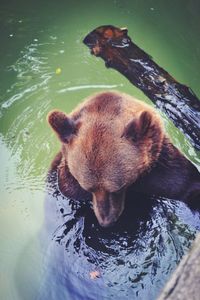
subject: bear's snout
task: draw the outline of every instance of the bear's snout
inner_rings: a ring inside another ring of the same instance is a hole
[[[109,227],[111,226],[118,220],[124,209],[124,207],[125,191],[118,193],[110,193],[103,191],[99,191],[93,194],[93,207],[95,215],[99,223],[102,227]]]

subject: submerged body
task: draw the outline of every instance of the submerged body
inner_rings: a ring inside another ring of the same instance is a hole
[[[111,91],[96,94],[87,99],[68,116],[59,111],[50,112],[48,116],[49,123],[57,134],[62,144],[61,150],[53,161],[51,170],[58,170],[58,182],[60,190],[65,196],[79,200],[84,199],[92,199],[94,211],[100,225],[106,227],[115,223],[123,212],[127,191],[131,191],[134,202],[134,193],[139,193],[151,196],[160,196],[185,201],[189,206],[200,207],[200,175],[196,168],[174,147],[166,136],[161,119],[154,109],[140,101],[126,94]]]

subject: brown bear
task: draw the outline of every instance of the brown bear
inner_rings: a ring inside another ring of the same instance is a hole
[[[179,150],[174,147],[165,133],[161,119],[155,110],[148,105],[126,94],[115,91],[107,91],[93,95],[87,99],[68,115],[59,111],[53,111],[48,114],[48,121],[62,143],[62,147],[52,163],[51,171],[56,170],[58,174],[58,182],[59,188],[63,195],[76,199],[92,199],[94,212],[101,226],[106,227],[115,223],[123,212],[127,189],[131,189],[134,202],[134,193],[141,193],[141,195],[160,196],[183,201],[194,206],[200,204],[200,174],[194,165],[181,154]]]

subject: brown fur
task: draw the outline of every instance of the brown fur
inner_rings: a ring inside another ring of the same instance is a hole
[[[161,120],[153,108],[126,94],[111,91],[99,93],[90,97],[76,108],[68,117],[63,112],[55,111],[48,114],[48,121],[62,142],[62,150],[53,163],[54,169],[57,164],[59,186],[62,193],[66,196],[78,199],[85,198],[92,198],[95,215],[102,226],[109,226],[117,220],[123,211],[127,188],[131,188],[138,192],[175,198],[180,196],[184,201],[188,191],[187,184],[199,184],[199,176],[197,170],[166,138]]]

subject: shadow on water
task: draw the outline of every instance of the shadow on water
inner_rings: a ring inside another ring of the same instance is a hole
[[[142,199],[138,195],[131,199],[130,194],[127,195],[125,211],[116,225],[108,230],[100,227],[89,204],[84,202],[80,203],[64,198],[56,187],[55,177],[48,187],[48,194],[46,200],[46,232],[42,234],[42,239],[46,244],[45,266],[42,285],[38,299],[70,299],[77,300],[84,299],[88,300],[109,299],[148,299],[155,299],[166,281],[195,237],[195,233],[200,227],[199,215],[191,212],[183,203],[162,199]],[[48,235],[49,241],[45,240]],[[97,274],[93,278],[92,274]]]

